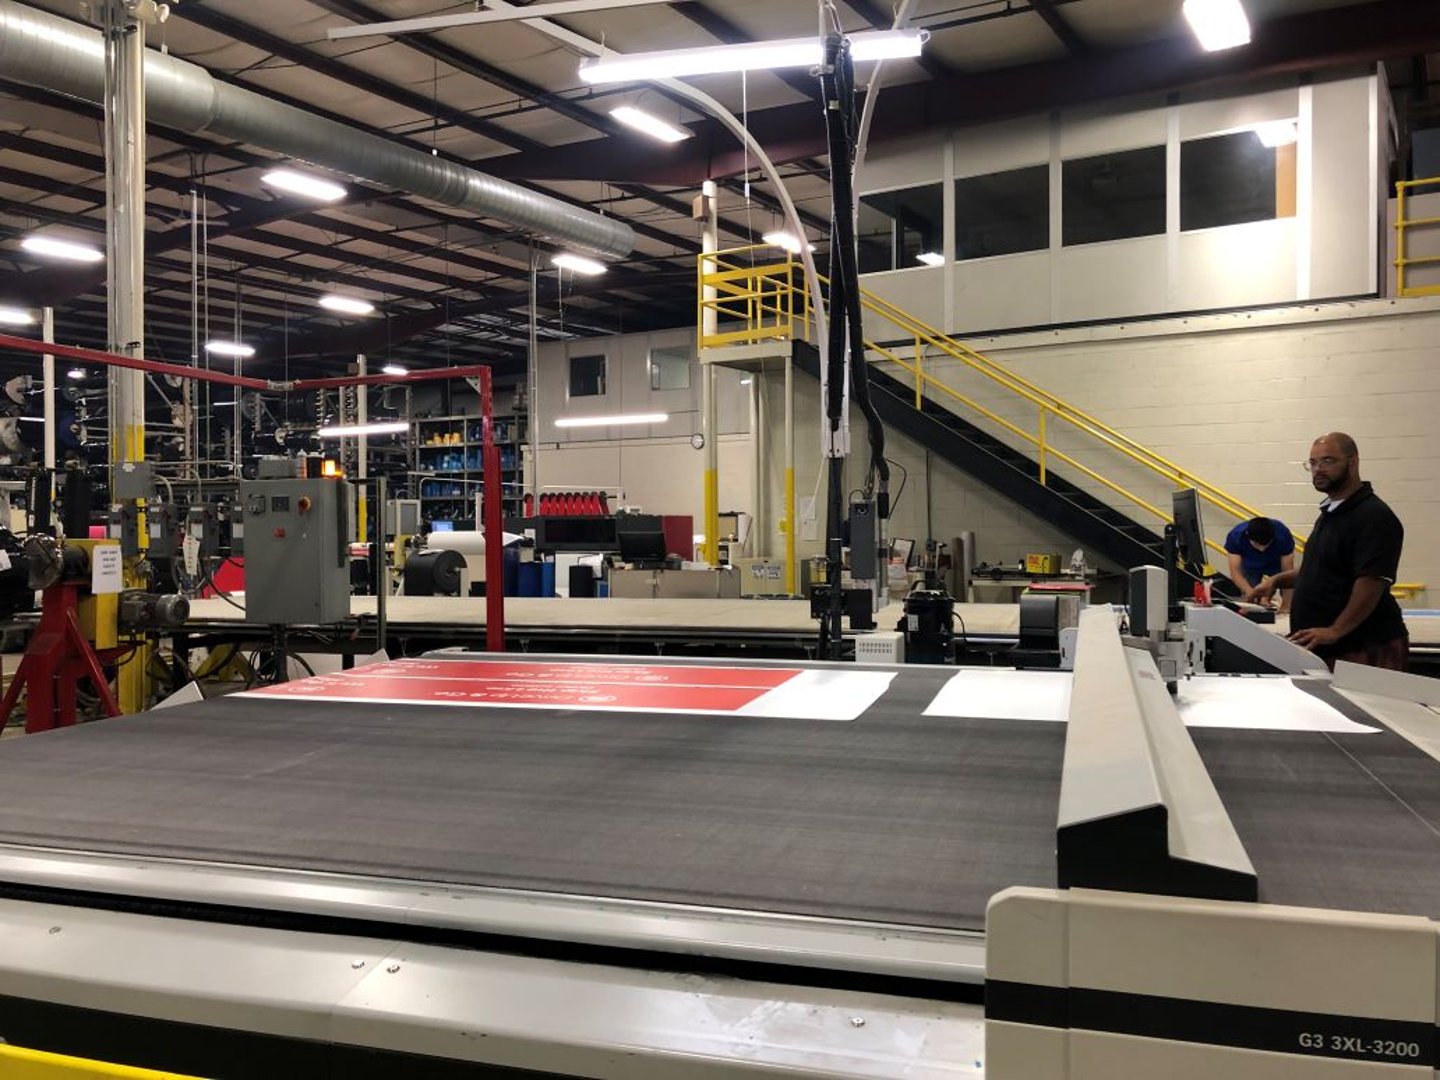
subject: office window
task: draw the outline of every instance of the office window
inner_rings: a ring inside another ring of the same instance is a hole
[[[955,259],[960,260],[1046,249],[1049,245],[1049,166],[1042,165],[955,180]]]
[[[650,384],[652,390],[684,390],[690,388],[691,350],[687,345],[651,349],[649,355]]]
[[[1180,196],[1181,230],[1188,231],[1295,215],[1295,144],[1268,148],[1252,129],[1239,132],[1182,142]]]
[[[859,271],[865,273],[905,268],[922,265],[918,257],[922,254],[943,252],[943,186],[938,184],[861,196],[858,217]]]
[[[1165,233],[1166,227],[1166,153],[1163,146],[1116,152],[1062,162],[1062,242],[1067,246]]]
[[[569,360],[569,397],[600,396],[605,395],[606,369],[606,358],[602,355],[590,355],[588,356],[572,356]]]

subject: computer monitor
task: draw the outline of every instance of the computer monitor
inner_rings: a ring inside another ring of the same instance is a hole
[[[436,520],[431,522],[431,532],[445,532],[454,531],[454,522],[449,520]]]
[[[1205,535],[1201,515],[1200,499],[1197,491],[1191,487],[1172,492],[1172,511],[1177,549],[1177,560],[1186,572],[1198,578],[1203,576],[1206,559]]]
[[[654,527],[627,528],[620,531],[618,535],[620,557],[623,562],[634,564],[664,563],[668,555],[664,533],[656,518]]]

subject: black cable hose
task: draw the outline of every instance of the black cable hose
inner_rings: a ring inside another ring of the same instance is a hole
[[[826,111],[828,149],[831,163],[832,210],[831,277],[831,342],[834,349],[837,312],[843,317],[849,334],[851,394],[866,419],[871,452],[866,491],[872,490],[871,479],[878,476],[882,517],[888,517],[889,468],[884,456],[885,444],[884,426],[871,398],[864,345],[863,322],[854,216],[853,168],[855,152],[854,134],[857,126],[852,64],[848,43],[839,33],[827,36],[822,88]]]

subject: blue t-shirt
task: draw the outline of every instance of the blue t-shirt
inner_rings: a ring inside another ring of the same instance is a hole
[[[1274,530],[1274,538],[1265,551],[1258,551],[1250,542],[1246,534],[1248,522],[1240,522],[1228,533],[1224,546],[1228,553],[1240,555],[1243,575],[1251,585],[1257,585],[1263,576],[1278,574],[1282,569],[1281,560],[1295,551],[1294,538],[1288,527],[1278,520],[1271,519]]]

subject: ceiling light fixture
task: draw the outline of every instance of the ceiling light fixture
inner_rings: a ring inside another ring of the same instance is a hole
[[[1275,148],[1296,143],[1298,139],[1297,123],[1293,120],[1280,120],[1256,125],[1253,130],[1261,143],[1268,148]]]
[[[409,369],[401,365],[391,363],[383,365],[381,369],[382,374],[393,376],[403,376],[409,374]]]
[[[1248,44],[1251,39],[1251,30],[1247,16],[1240,0],[1184,0],[1183,13],[1193,32],[1203,49],[1210,52],[1220,51]]]
[[[255,356],[255,347],[240,342],[236,342],[219,340],[206,342],[204,347],[207,352],[217,355],[241,359],[245,359]]]
[[[408,431],[409,425],[402,421],[359,424],[323,426],[318,429],[317,434],[320,438],[335,438],[385,434],[396,434]]]
[[[46,257],[85,263],[95,263],[105,260],[104,252],[88,245],[61,240],[45,236],[31,235],[22,240],[21,247],[28,252]]]
[[[639,81],[744,71],[817,66],[823,61],[824,45],[818,37],[812,37],[630,54],[621,54],[583,61],[579,70],[580,79],[591,84]],[[927,31],[908,29],[859,33],[849,36],[852,59],[858,62],[919,56],[929,35]]]
[[[692,132],[682,129],[640,109],[626,105],[610,110],[610,115],[620,123],[665,143],[677,143],[693,136]]]
[[[81,368],[73,368],[67,371],[67,378],[74,380],[83,380],[86,376],[86,372]]]
[[[341,185],[304,173],[288,169],[279,169],[267,172],[261,178],[262,182],[267,185],[289,193],[321,201],[331,202],[343,198],[346,194],[346,189]]]
[[[762,234],[762,241],[769,245],[781,248],[793,254],[799,254],[802,249],[801,241],[788,231],[777,230]],[[814,244],[808,244],[809,250],[814,251]]]
[[[553,422],[557,428],[572,428],[622,426],[665,423],[670,419],[667,413],[646,413],[644,414],[634,414],[559,418]]]
[[[358,298],[336,295],[324,295],[318,301],[319,305],[327,310],[354,315],[369,315],[374,313],[375,307],[371,302]]]
[[[561,253],[553,256],[551,260],[552,264],[558,268],[567,269],[579,274],[590,276],[598,275],[606,272],[606,266],[599,261],[581,256],[568,253]]]
[[[0,325],[20,326],[33,324],[35,320],[32,314],[27,310],[16,308],[0,306]]]
[[[916,257],[918,262],[930,267],[940,266],[944,264],[945,258],[942,253],[932,251],[920,252]]]

